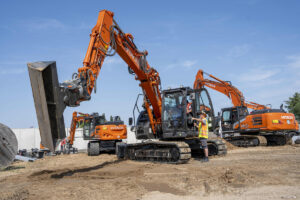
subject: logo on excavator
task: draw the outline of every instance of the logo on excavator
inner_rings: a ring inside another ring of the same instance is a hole
[[[241,124],[241,127],[244,128],[248,128],[248,124]]]
[[[293,117],[291,116],[281,116],[282,119],[293,119]]]
[[[215,88],[216,86],[212,84],[208,83],[206,83],[207,86]]]
[[[123,130],[125,128],[121,127],[119,127],[115,126],[117,127],[112,127],[109,129],[114,130]]]

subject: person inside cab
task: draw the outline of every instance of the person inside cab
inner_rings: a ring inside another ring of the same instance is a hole
[[[187,104],[186,111],[187,115],[190,114],[192,114],[192,102],[189,102],[187,99]]]

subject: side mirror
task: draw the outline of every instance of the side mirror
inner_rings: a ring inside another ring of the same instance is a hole
[[[133,123],[133,119],[134,118],[130,117],[128,123],[130,127]]]

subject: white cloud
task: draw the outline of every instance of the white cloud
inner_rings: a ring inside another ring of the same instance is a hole
[[[291,62],[287,62],[281,65],[270,65],[267,67],[260,67],[252,68],[247,71],[236,78],[240,81],[240,86],[236,86],[244,93],[246,99],[262,104],[266,104],[271,103],[274,107],[278,107],[285,100],[296,91],[299,90],[299,82],[296,74],[297,73],[287,69],[288,66],[291,69],[295,69],[295,67],[298,67],[298,57],[293,56],[288,57]]]
[[[5,26],[0,26],[0,29],[9,30],[7,31],[15,32],[16,28],[28,31],[36,31],[55,30],[59,29],[62,30],[74,31],[81,30],[90,30],[96,25],[93,23],[88,22],[84,21],[78,22],[75,25],[67,24],[63,20],[59,20],[54,18],[42,18],[38,19],[24,19],[19,21],[15,24],[13,24]]]
[[[300,55],[295,55],[291,56],[287,56],[287,58],[290,62],[288,64],[289,68],[290,67],[299,69],[300,67]]]
[[[125,65],[126,67],[126,63],[118,56],[106,56],[106,57],[102,66],[102,69],[107,69],[105,70],[111,71],[120,65],[124,66]]]
[[[250,51],[251,47],[249,44],[244,44],[242,45],[238,45],[231,48],[228,53],[227,56],[235,58],[240,57],[246,54]]]
[[[249,71],[244,73],[240,75],[238,79],[243,82],[251,82],[262,81],[266,81],[268,80],[275,75],[279,73],[279,70],[277,69],[267,69],[259,68],[255,68],[250,70]]]
[[[32,31],[39,30],[56,29],[63,29],[67,26],[60,21],[56,19],[37,19],[35,20],[28,20],[21,22],[23,27],[24,27],[29,30],[34,30]]]
[[[3,69],[4,70],[0,69],[0,75],[4,75],[15,74],[20,74],[26,72],[26,68],[25,67],[23,68],[17,68]]]
[[[29,62],[24,60],[22,61],[1,61],[0,64],[0,68],[3,68],[1,67],[6,68],[7,68],[7,65],[25,65]]]
[[[107,65],[111,65],[118,64],[122,63],[122,61],[120,57],[113,56],[111,57],[106,57],[104,61],[104,64]]]
[[[27,61],[3,61],[1,62],[0,63],[0,75],[15,74],[20,74],[26,72],[27,68],[26,65]],[[21,66],[23,67],[18,67]]]
[[[184,68],[189,69],[195,66],[196,66],[196,65],[198,61],[196,60],[185,60],[183,61],[182,61],[170,64],[166,66],[166,70],[177,68]]]
[[[182,65],[187,68],[190,68],[196,65],[197,61],[195,60],[187,60],[183,62]]]
[[[86,29],[91,30],[95,25],[95,24],[83,22],[81,22],[78,27],[78,29]]]

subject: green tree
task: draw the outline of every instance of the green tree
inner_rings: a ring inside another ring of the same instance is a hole
[[[290,112],[294,114],[297,120],[300,120],[300,93],[296,92],[293,96],[288,99],[290,100],[285,101],[286,106],[285,106],[288,110]]]

